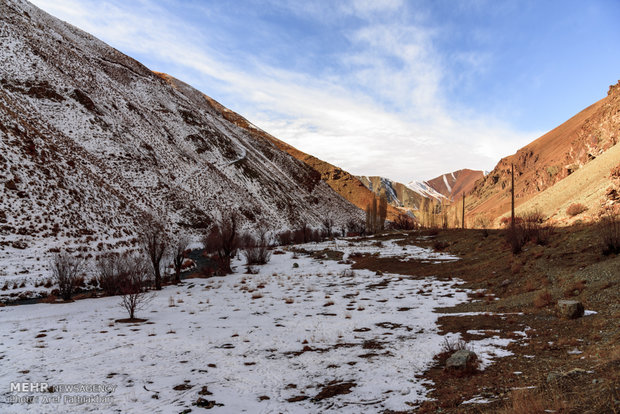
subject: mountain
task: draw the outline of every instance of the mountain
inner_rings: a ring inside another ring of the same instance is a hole
[[[517,207],[565,180],[589,164],[594,162],[615,146],[620,137],[620,81],[618,84],[610,86],[607,96],[578,113],[567,121],[519,150],[513,155],[503,158],[492,171],[481,180],[477,181],[467,198],[467,214],[472,217],[483,215],[493,220],[510,210],[511,165],[515,166],[515,203]],[[579,174],[579,180],[584,180],[586,185],[579,187],[590,194],[610,191],[596,198],[588,198],[589,207],[593,212],[610,203],[614,203],[615,180],[610,167],[614,162],[606,156],[602,163],[596,162],[597,167],[590,168]],[[560,197],[555,201],[547,201],[546,208],[548,216],[561,213],[567,201]],[[572,178],[567,182],[577,186],[577,179]],[[571,188],[564,190],[575,194]]]
[[[374,176],[358,176],[357,178],[370,190],[377,196],[386,195],[387,200],[390,205],[408,210],[418,210],[424,198],[441,198],[441,194],[436,193],[435,191],[423,183],[413,182],[406,185],[399,182],[396,182],[384,177]]]
[[[484,177],[484,172],[479,170],[461,169],[426,181],[426,184],[439,193],[451,200],[455,201],[461,198],[463,193],[469,193],[473,188],[476,181]]]
[[[232,122],[202,93],[179,81],[172,82],[90,35],[51,16],[23,0],[3,0],[0,4],[0,203],[0,247],[18,256],[37,254],[62,245],[96,247],[101,250],[131,244],[144,214],[156,213],[166,219],[170,231],[205,228],[225,211],[238,211],[245,228],[263,222],[272,229],[293,228],[302,223],[319,226],[323,218],[331,215],[340,226],[352,218],[363,219],[363,213],[331,189],[316,171],[259,136],[267,134],[257,129],[251,133]]]

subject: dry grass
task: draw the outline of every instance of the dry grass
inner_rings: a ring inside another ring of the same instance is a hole
[[[573,217],[578,215],[588,210],[588,207],[583,204],[579,203],[573,203],[567,208],[566,213],[568,216]]]
[[[553,297],[549,291],[545,290],[538,294],[535,299],[534,298],[533,305],[537,308],[542,308],[550,305],[554,303]]]

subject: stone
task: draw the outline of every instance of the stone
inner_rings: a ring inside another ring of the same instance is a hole
[[[574,300],[559,300],[557,304],[558,312],[561,317],[569,319],[575,319],[584,316],[584,308],[581,302]]]
[[[446,369],[464,370],[472,366],[473,362],[477,360],[477,356],[474,352],[464,349],[462,349],[455,352],[447,359],[446,364]]]
[[[586,375],[589,373],[585,370],[580,368],[575,368],[565,372],[563,371],[553,371],[548,374],[546,379],[547,383],[560,382],[570,378],[574,379],[582,375]]]

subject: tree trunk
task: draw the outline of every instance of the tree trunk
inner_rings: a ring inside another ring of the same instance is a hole
[[[462,229],[466,228],[465,227],[465,193],[463,193],[462,213]]]

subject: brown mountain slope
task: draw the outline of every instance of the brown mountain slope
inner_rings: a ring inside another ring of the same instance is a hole
[[[320,178],[345,199],[361,209],[365,209],[368,204],[372,201],[374,194],[356,177],[342,169],[303,152],[288,144],[278,139],[250,123],[247,119],[223,106],[218,102],[207,95],[203,95],[213,109],[230,122],[243,129],[256,139],[265,140],[275,145],[278,149],[287,153],[304,163],[320,174]],[[388,214],[387,218],[390,220],[401,214],[400,210],[392,206],[388,205]],[[156,74],[171,84],[178,84],[178,80],[166,74],[156,72]]]
[[[513,155],[503,158],[491,173],[476,183],[468,198],[467,214],[471,217],[482,215],[494,219],[508,211],[510,207],[510,170],[513,163],[515,170],[515,204],[518,206],[566,177],[603,153],[616,144],[620,135],[620,82],[610,87],[607,96],[582,111],[561,125],[519,150]]]
[[[577,220],[584,221],[595,221],[599,219],[602,209],[620,203],[620,144],[611,148],[575,172],[544,191],[518,206],[515,213],[519,215],[532,211],[540,211],[545,217],[550,219],[555,224],[563,225],[570,224]],[[566,212],[570,206],[577,203],[586,206],[587,210],[572,216]]]
[[[426,181],[431,187],[448,198],[455,201],[461,198],[463,193],[469,193],[474,187],[476,181],[484,177],[484,171],[467,169],[462,169],[451,173],[445,174],[430,180]]]

